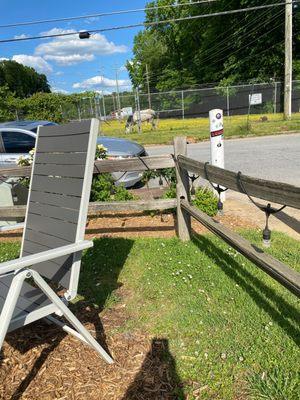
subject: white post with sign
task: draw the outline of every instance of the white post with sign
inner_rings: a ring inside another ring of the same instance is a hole
[[[214,109],[209,112],[210,126],[210,141],[211,147],[210,145],[211,155],[211,164],[220,168],[224,168],[224,135],[223,114],[223,110],[219,109]],[[223,191],[220,196],[220,199],[223,203],[225,200],[225,194]]]

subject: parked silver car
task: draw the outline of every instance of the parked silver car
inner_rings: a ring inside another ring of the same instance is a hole
[[[13,121],[4,123],[0,123],[0,168],[3,168],[15,165],[19,157],[28,155],[29,151],[35,147],[35,142],[38,126],[42,125],[44,126],[55,125],[55,123],[47,121],[28,121]],[[144,147],[135,142],[128,140],[111,137],[101,136],[98,139],[98,144],[101,144],[107,148],[109,158],[114,158],[118,159],[123,158],[138,157],[147,155]],[[122,184],[128,188],[133,186],[141,181],[142,173],[138,172],[112,173],[116,185]]]

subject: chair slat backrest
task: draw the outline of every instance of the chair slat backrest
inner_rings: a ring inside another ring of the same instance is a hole
[[[99,126],[98,120],[94,120],[55,126],[44,126],[39,128],[30,186],[22,245],[21,256],[33,254],[66,245],[83,239],[84,235],[90,192],[93,170],[96,143]],[[43,276],[61,284],[64,288],[69,288],[72,268],[75,262],[74,255],[59,258],[39,264],[33,267]]]

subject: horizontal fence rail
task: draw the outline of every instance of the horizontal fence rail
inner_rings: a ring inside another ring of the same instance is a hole
[[[89,203],[88,215],[91,216],[96,214],[99,212],[110,211],[114,212],[121,211],[144,211],[148,210],[151,211],[161,211],[171,209],[176,207],[177,203],[176,199],[157,199],[155,200],[135,200],[129,201],[97,202],[93,202]],[[0,218],[25,218],[26,206],[24,205],[16,205],[18,206],[0,207]]]
[[[239,177],[237,173],[201,162],[194,160],[180,154],[177,158],[180,168],[196,174],[212,182],[241,193],[245,193],[244,188],[248,195],[272,202],[300,209],[300,188],[289,184],[272,181],[251,177],[243,174]],[[242,185],[240,182],[241,179]]]
[[[171,168],[175,166],[175,164],[172,155],[161,155],[157,156],[153,156],[139,157],[119,159],[107,159],[99,160],[95,161],[94,174],[104,173],[108,172],[131,171],[143,171],[150,170],[167,168]],[[0,169],[0,176],[5,177],[23,177],[30,176],[31,172],[31,167],[18,167],[4,168]]]
[[[264,253],[261,249],[253,245],[248,241],[239,235],[213,219],[185,200],[181,200],[181,207],[213,233],[214,233],[264,271],[280,283],[297,296],[300,297],[300,274],[283,263],[274,258],[268,254]]]

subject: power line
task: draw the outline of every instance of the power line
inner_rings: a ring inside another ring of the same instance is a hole
[[[216,61],[214,62],[218,63],[233,55],[238,53],[242,50],[246,48],[250,45],[256,42],[258,39],[255,39],[251,41],[246,45],[242,46],[236,50],[232,51],[229,56],[223,56]],[[259,39],[265,36],[269,34],[278,28],[282,25],[282,22],[277,25],[263,34],[261,35]]]
[[[279,6],[286,5],[285,1],[280,3],[276,3],[265,5],[233,10],[229,10],[221,12],[204,14],[173,19],[144,23],[133,24],[100,29],[90,30],[89,33],[97,33],[111,31],[126,29],[141,27],[147,27],[156,26],[164,24],[168,24],[173,22],[177,22],[218,16],[227,15],[257,10]],[[0,43],[4,43],[22,41],[28,40],[43,39],[76,35],[80,34],[83,31],[74,31],[65,33],[36,36],[17,38],[4,39],[0,40]],[[299,0],[296,0],[291,3],[299,3]]]
[[[231,46],[228,46],[229,42],[235,38],[235,36],[249,27],[251,28],[238,37],[239,40],[244,37],[247,36],[255,30],[257,29],[255,25],[260,21],[265,19],[270,13],[269,9],[261,13],[255,18],[250,20],[236,31],[232,32],[229,37],[225,35],[229,32],[235,29],[232,27],[228,30],[222,33],[225,38],[220,41],[217,39],[210,44],[209,48],[201,53],[201,57],[205,55],[205,59],[212,54],[216,55],[220,52],[220,48],[222,47],[221,51],[223,52],[224,50],[229,48]],[[269,23],[275,18],[279,15],[283,13],[283,10],[281,10],[267,21]],[[223,44],[227,44],[223,47],[222,46]],[[214,52],[218,49],[217,53]]]
[[[59,18],[44,20],[31,21],[1,25],[0,24],[0,28],[5,28],[23,26],[42,24],[46,23],[61,22],[75,20],[103,17],[117,15],[142,12],[154,10],[172,8],[176,8],[186,6],[205,4],[215,2],[219,0],[200,0],[202,1],[197,1],[185,3],[180,3],[168,5],[142,8],[125,10],[121,10],[109,12],[78,16],[70,17]]]
[[[219,62],[227,58],[227,56],[223,56],[216,61],[215,61],[215,57],[223,53],[228,50],[230,46],[224,47],[218,51],[205,56],[202,60],[201,58],[201,63],[203,63],[209,61],[214,60],[215,62]],[[242,46],[230,53],[230,55],[237,53],[244,48],[257,41],[261,38],[280,27],[280,26],[284,24],[282,20],[280,23],[275,26],[270,30],[262,34],[259,38],[255,39],[250,42],[247,43],[247,45]],[[248,32],[246,32],[240,36],[239,35],[239,39],[244,39],[251,35],[255,31],[255,27]],[[278,13],[268,21],[267,26],[271,21],[274,22],[284,13],[284,10],[282,10]]]

